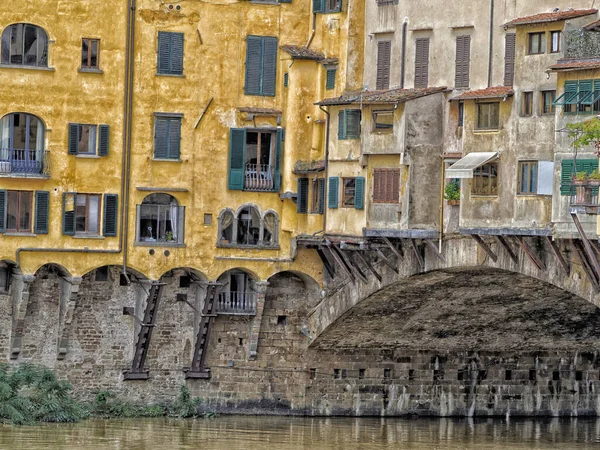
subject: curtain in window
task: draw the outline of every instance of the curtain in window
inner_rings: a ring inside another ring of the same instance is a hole
[[[177,205],[171,205],[169,209],[171,225],[173,235],[173,239],[178,242],[178,209],[179,209]]]
[[[0,161],[9,161],[10,132],[10,121],[11,115],[5,115],[0,121]]]
[[[275,235],[276,219],[274,214],[267,214],[264,219],[265,229],[268,233],[265,233],[264,238],[264,243],[274,243]]]
[[[36,157],[36,161],[42,161],[44,146],[44,128],[42,122],[38,119],[33,119],[37,122],[36,139],[35,143]]]
[[[228,212],[224,214],[223,215],[221,221],[221,234],[220,239],[227,239],[225,236],[225,232],[227,228],[231,226],[233,221],[233,214],[232,214]]]

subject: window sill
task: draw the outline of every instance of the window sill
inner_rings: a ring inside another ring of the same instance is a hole
[[[185,78],[187,77],[183,74],[172,74],[160,73],[156,73],[155,76],[160,77],[170,77],[181,78]]]
[[[99,159],[100,157],[100,156],[93,154],[79,154],[75,155],[77,158],[88,159]]]
[[[251,0],[250,3],[251,4],[264,5],[279,5],[280,3],[276,1],[272,1],[266,0],[267,1],[255,0]]]
[[[474,134],[481,134],[498,133],[501,131],[503,131],[499,128],[495,129],[475,129],[473,130]]]
[[[256,245],[234,244],[224,244],[217,241],[216,248],[243,249],[247,249],[270,250],[279,250],[280,248],[279,244],[273,245]]]
[[[393,129],[374,129],[373,131],[372,129],[372,134],[393,134]]]
[[[30,66],[20,65],[0,64],[0,69],[23,69],[28,70],[49,71],[55,71],[55,69],[51,67],[44,67]]]
[[[91,239],[104,240],[105,238],[104,236],[96,234],[76,234],[72,236],[75,239]]]
[[[491,200],[493,200],[498,198],[498,194],[471,194],[471,199]]]
[[[177,162],[181,163],[182,161],[181,159],[177,158],[178,159],[172,158],[152,158],[152,161],[161,162]]]
[[[250,189],[244,188],[243,191],[245,192],[249,192],[268,193],[279,193],[279,190],[268,190],[254,189]]]
[[[102,74],[104,73],[101,69],[89,68],[79,68],[78,71],[80,73],[89,73],[98,74]]]
[[[545,197],[552,196],[552,194],[548,194],[528,193],[517,193],[517,198],[525,200],[536,200],[540,198],[541,197]]]
[[[156,241],[152,242],[148,241],[143,241],[145,242],[136,242],[134,243],[134,247],[163,247],[178,248],[182,248],[186,247],[186,243],[175,243]]]
[[[11,231],[7,232],[4,232],[3,235],[6,236],[25,237],[36,237],[37,235],[33,233],[29,232],[18,232]]]

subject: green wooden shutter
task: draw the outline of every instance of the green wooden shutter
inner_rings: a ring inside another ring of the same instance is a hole
[[[65,235],[75,235],[75,217],[76,197],[76,193],[64,193],[63,196],[63,233]],[[69,211],[66,210],[67,206],[67,200],[70,196],[72,200],[73,209]]]
[[[339,177],[329,177],[329,183],[328,200],[329,208],[332,209],[338,208],[338,200],[339,194],[338,196]]]
[[[278,44],[278,39],[274,37],[263,37],[263,53],[262,76],[261,96],[275,96],[276,87],[277,52]]]
[[[104,200],[103,233],[104,236],[117,236],[118,209],[118,196],[115,194],[104,194]]]
[[[239,129],[230,129],[230,144],[229,167],[229,179],[228,188],[231,190],[243,190],[244,184],[245,155],[246,139],[246,129],[243,128]]]
[[[275,153],[274,174],[274,191],[279,191],[281,184],[281,168],[283,153],[283,144],[285,133],[285,129],[278,129],[276,133],[276,149]]]
[[[343,110],[338,112],[338,140],[342,140],[346,139],[346,112],[347,111]]]
[[[323,215],[324,211],[325,199],[325,181],[324,179],[320,179],[318,184],[319,194],[319,198],[318,213]]]
[[[162,118],[155,118],[155,139],[154,158],[161,159],[167,158],[168,154],[168,141],[167,141],[169,126],[169,120]]]
[[[0,190],[0,233],[1,233],[5,232],[6,228],[6,200],[7,196],[6,194],[6,190]]]
[[[298,178],[297,205],[297,214],[306,214],[308,210],[308,178]]]
[[[180,159],[181,128],[181,119],[173,118],[169,120],[169,131],[168,136],[169,142],[168,157],[172,159]]]
[[[571,188],[573,172],[577,172],[584,171],[589,174],[598,168],[599,164],[597,159],[587,159],[577,160],[576,168],[574,168],[574,160],[562,160],[561,165],[561,186],[560,191],[561,195],[572,195]]]
[[[313,13],[319,13],[324,12],[324,1],[322,0],[313,0]]]
[[[327,69],[326,72],[326,90],[330,90],[335,88],[336,74],[337,70],[335,69]]]
[[[78,153],[79,133],[79,124],[71,123],[68,126],[68,154],[75,155]]]
[[[354,207],[357,209],[364,209],[364,203],[365,181],[365,177],[356,177],[355,182],[355,188]]]
[[[34,232],[36,234],[48,234],[49,214],[49,191],[35,191],[35,209]]]
[[[170,59],[171,61],[170,74],[179,75],[183,74],[184,48],[184,33],[170,33],[171,40]]]
[[[169,74],[171,67],[171,33],[159,31],[158,34],[158,41],[157,72],[160,74]]]
[[[346,110],[346,121],[345,128],[346,138],[360,138],[361,130],[360,126],[361,114],[361,110]]]
[[[261,76],[263,44],[262,38],[257,36],[247,36],[246,45],[247,45],[246,54],[245,95],[260,95],[261,89]]]
[[[99,143],[98,152],[100,156],[108,156],[109,150],[109,134],[110,129],[109,125],[99,125]]]

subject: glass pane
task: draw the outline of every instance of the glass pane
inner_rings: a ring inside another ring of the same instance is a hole
[[[13,143],[12,147],[16,149],[26,149],[26,122],[27,122],[25,114],[13,114]]]
[[[84,194],[79,194],[76,198],[76,207],[75,211],[76,217],[75,224],[76,222],[75,231],[78,232],[86,232],[86,227],[87,219],[86,208],[88,196]]]
[[[2,34],[1,43],[1,60],[0,60],[2,64],[10,64],[10,52],[11,34],[12,36],[11,28],[7,28]]]
[[[81,66],[83,67],[87,67],[88,65],[88,40],[83,39],[82,44],[82,55]]]
[[[521,185],[520,189],[521,193],[525,193],[528,192],[528,172],[529,168],[527,163],[522,163],[521,166]]]
[[[91,233],[98,233],[99,213],[99,196],[95,195],[90,195],[92,196],[88,196],[88,229],[87,231]]]
[[[48,64],[47,51],[48,53],[48,41],[46,33],[42,29],[38,29],[38,37],[37,41],[38,51],[38,61],[37,66],[47,66]]]
[[[384,112],[378,112],[374,113],[375,119],[375,129],[389,129],[393,128],[393,111],[386,111]]]
[[[536,193],[537,191],[537,163],[530,163],[531,168],[530,173],[530,187],[529,191],[532,193]]]
[[[99,41],[97,40],[92,40],[91,43],[90,65],[90,67],[95,68],[99,67],[98,66],[98,51]]]
[[[19,231],[26,232],[31,231],[31,219],[32,197],[32,192],[20,192],[19,217]]]
[[[83,154],[96,154],[96,125],[80,125],[79,127],[80,139],[78,145],[78,153]]]
[[[489,104],[490,111],[489,128],[498,128],[499,124],[499,103]]]
[[[156,241],[158,226],[158,206],[152,205],[146,205],[142,204],[140,208],[139,228],[140,236],[140,241]]]
[[[246,155],[245,153],[246,164],[258,164],[258,133],[254,132],[247,132],[246,135]]]
[[[37,27],[30,26],[26,26],[25,29],[24,43],[25,65],[30,65],[35,66],[38,64],[37,39],[38,32]]]
[[[36,117],[30,116],[28,118],[30,123],[29,124],[29,134],[28,138],[29,144],[28,149],[33,150],[38,149],[38,141],[37,143],[39,129],[38,131],[39,125],[39,121]],[[30,159],[35,159],[35,152],[31,152],[29,155]]]
[[[10,64],[23,64],[23,24],[16,24],[11,27],[10,57]]]
[[[271,147],[273,134],[269,133],[261,133],[260,154],[260,165],[267,165],[271,164]]]
[[[18,191],[7,191],[6,225],[6,229],[10,231],[17,231],[18,213]]]

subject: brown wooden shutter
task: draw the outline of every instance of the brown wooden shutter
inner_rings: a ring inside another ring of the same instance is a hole
[[[516,34],[512,33],[505,35],[505,55],[504,78],[504,86],[512,86],[514,81],[515,52],[516,50]]]
[[[399,191],[400,169],[374,169],[373,180],[373,203],[399,203]]]
[[[455,82],[455,87],[469,87],[470,61],[470,45],[471,37],[467,35],[465,36],[458,36],[456,40],[456,59]]]
[[[429,38],[420,38],[416,40],[415,67],[415,77],[414,88],[426,88],[428,84],[429,50]]]
[[[389,89],[390,70],[391,58],[391,41],[382,41],[378,43],[377,69],[376,90],[382,90]]]

